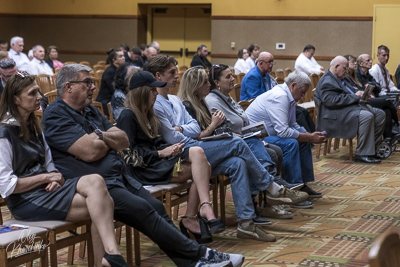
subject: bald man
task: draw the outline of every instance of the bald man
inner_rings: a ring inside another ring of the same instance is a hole
[[[355,93],[345,85],[344,79],[347,75],[348,65],[347,59],[342,56],[337,56],[332,61],[328,70],[319,81],[314,94],[314,99],[318,105],[317,130],[327,132],[326,137],[333,137],[351,139],[358,134],[355,161],[366,163],[380,163],[381,161],[376,155],[376,147],[381,143],[385,119],[385,113],[380,109],[372,107],[361,100],[362,92]]]
[[[241,88],[240,100],[249,100],[256,97],[269,90],[273,88],[278,83],[269,74],[272,70],[275,64],[273,54],[264,51],[260,53],[257,62],[256,66],[251,69],[245,76],[242,81]]]

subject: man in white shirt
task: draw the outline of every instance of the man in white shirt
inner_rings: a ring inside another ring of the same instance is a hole
[[[380,95],[386,95],[387,92],[392,91],[400,91],[399,89],[397,89],[393,82],[390,78],[390,74],[388,69],[385,66],[387,63],[389,59],[389,55],[390,51],[388,47],[384,45],[380,45],[378,48],[377,57],[378,62],[369,69],[369,72],[372,77],[373,76],[377,83],[378,82],[381,86],[381,90]]]
[[[33,58],[31,62],[29,63],[28,67],[27,72],[32,75],[46,74],[50,76],[54,74],[51,68],[44,60],[45,56],[45,52],[44,48],[40,45],[37,45],[32,48],[33,54]]]
[[[22,37],[16,36],[12,38],[11,37],[10,45],[11,43],[11,48],[9,51],[9,57],[13,59],[16,63],[17,68],[22,71],[27,71],[30,60],[26,54],[22,52],[24,47],[24,42]]]
[[[304,72],[308,75],[313,74],[313,73],[318,74],[323,71],[324,71],[324,68],[320,65],[316,61],[313,56],[315,52],[315,47],[312,45],[308,45],[304,47],[303,51],[298,57],[295,62],[295,69]]]

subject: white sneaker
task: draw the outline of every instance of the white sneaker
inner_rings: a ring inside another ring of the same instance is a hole
[[[230,255],[225,253],[220,252],[216,249],[212,250],[211,249],[207,249],[206,256],[202,257],[195,266],[196,267],[232,267],[234,266],[230,259]],[[234,255],[238,255],[236,254],[231,254]],[[237,265],[240,266],[242,265]]]
[[[241,267],[244,261],[245,257],[243,255],[239,254],[234,254],[226,253],[229,255],[231,263],[232,263],[233,267]]]

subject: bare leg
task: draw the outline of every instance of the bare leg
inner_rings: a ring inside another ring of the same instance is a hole
[[[77,184],[77,192],[71,204],[66,220],[73,221],[78,221],[90,217],[94,225],[92,228],[94,251],[95,266],[102,266],[102,258],[104,254],[104,251],[110,254],[120,254],[116,241],[115,236],[113,218],[113,202],[108,193],[107,188],[102,177],[98,175],[94,174],[81,177]],[[102,247],[98,245],[102,243]]]
[[[187,160],[183,166],[183,171],[177,175],[179,177],[173,177],[172,182],[183,182],[190,178],[194,179],[193,180],[193,184],[190,190],[190,192],[186,214],[190,216],[195,215],[197,211],[199,203],[210,202],[209,189],[209,181],[211,174],[211,167],[207,160],[203,150],[199,147],[191,147],[189,151],[189,155]],[[209,220],[216,219],[212,209],[210,205],[203,205],[200,209],[200,214]],[[185,226],[194,232],[199,232],[200,230],[198,225],[195,219],[187,218],[184,222]],[[196,225],[196,229],[192,228]]]

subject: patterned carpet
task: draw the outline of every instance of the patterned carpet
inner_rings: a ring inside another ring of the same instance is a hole
[[[273,243],[236,239],[236,220],[230,192],[227,197],[227,229],[222,233],[214,236],[214,241],[208,245],[221,251],[232,253],[241,253],[247,257],[243,266],[350,266],[368,266],[368,252],[371,245],[376,236],[389,229],[400,233],[399,219],[400,209],[400,166],[399,162],[400,153],[393,153],[391,157],[378,165],[372,165],[350,162],[348,158],[348,147],[340,147],[340,151],[335,151],[319,160],[314,160],[316,179],[312,186],[318,191],[323,192],[323,198],[315,201],[313,209],[292,210],[294,215],[293,219],[286,220],[271,219],[273,225],[265,226],[266,230],[277,236],[277,241]],[[157,246],[142,235],[141,240],[142,266],[175,266],[160,250]],[[66,267],[66,251],[59,251],[59,264]],[[79,259],[76,252],[75,266],[87,266],[86,259]],[[125,244],[124,237],[121,244],[121,250],[124,254]],[[185,207],[181,207],[181,213]]]

